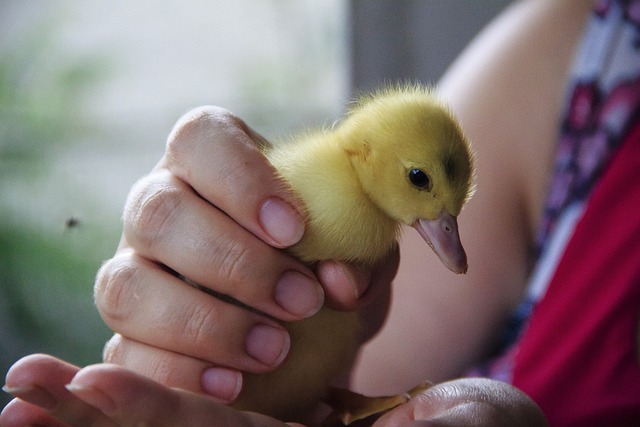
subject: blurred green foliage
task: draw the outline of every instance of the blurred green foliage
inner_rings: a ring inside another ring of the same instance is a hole
[[[41,27],[36,27],[18,44],[5,47],[0,54],[0,178],[8,174],[24,176],[34,173],[41,175],[48,159],[48,154],[75,139],[82,133],[91,131],[80,108],[89,87],[108,73],[109,65],[108,59],[98,54],[88,58],[49,57],[50,52],[63,53],[50,46],[56,28],[52,21]]]
[[[0,230],[0,293],[3,297],[0,303],[0,316],[4,330],[0,334],[0,352],[3,364],[9,364],[16,360],[10,358],[33,352],[47,352],[64,357],[75,363],[85,364],[98,361],[101,349],[108,334],[92,303],[92,283],[102,258],[90,246],[91,239],[80,225],[55,233],[48,233],[26,224],[17,223],[9,224],[5,222]]]
[[[46,352],[82,365],[99,361],[102,348],[109,334],[92,302],[93,280],[102,260],[110,256],[116,245],[118,237],[117,224],[106,224],[99,219],[46,219],[49,200],[39,202],[37,187],[50,180],[50,164],[54,155],[60,155],[96,130],[80,107],[88,89],[102,78],[109,62],[100,57],[73,59],[61,57],[51,58],[50,42],[54,33],[53,23],[27,31],[27,37],[17,44],[4,47],[0,53],[0,370],[3,375],[10,365],[23,355],[38,352]],[[2,408],[10,399],[4,393],[0,398]],[[91,205],[93,195],[86,195],[87,204]],[[58,197],[57,203],[65,204],[63,197]]]

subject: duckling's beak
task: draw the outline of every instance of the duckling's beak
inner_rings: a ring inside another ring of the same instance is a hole
[[[467,272],[467,256],[459,238],[457,218],[444,211],[435,220],[429,220],[421,218],[416,221],[413,226],[434,251],[447,268],[457,274],[463,274]]]

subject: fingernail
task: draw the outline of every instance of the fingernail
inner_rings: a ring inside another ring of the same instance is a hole
[[[57,400],[47,391],[39,386],[31,385],[20,387],[12,387],[5,385],[2,390],[15,397],[38,406],[47,411],[53,411],[57,405]]]
[[[350,270],[346,268],[341,263],[338,266],[346,277],[350,284],[353,290],[356,300],[359,299],[365,294],[370,285],[371,279],[371,274],[369,270],[366,270],[356,267],[356,270]]]
[[[109,397],[101,391],[95,388],[72,384],[64,386],[77,397],[92,406],[98,409],[106,415],[114,414],[116,410],[115,402]]]
[[[284,309],[290,313],[302,317],[308,317],[316,313],[322,307],[324,300],[324,293],[320,284],[316,281],[297,271],[290,270],[285,272],[280,278],[275,290],[275,301]]]
[[[208,394],[221,400],[226,403],[231,403],[237,398],[242,388],[242,374],[239,372],[227,369],[215,367],[204,370],[201,379],[201,384],[204,391]]]
[[[249,355],[258,361],[268,366],[277,366],[283,361],[289,351],[290,341],[288,333],[285,330],[264,324],[260,324],[253,327],[246,338],[245,349]]]
[[[304,232],[304,224],[303,220],[296,210],[283,200],[278,198],[270,198],[263,203],[259,213],[259,220],[262,226],[269,235],[277,242],[284,247],[290,246],[298,242],[301,238]]]

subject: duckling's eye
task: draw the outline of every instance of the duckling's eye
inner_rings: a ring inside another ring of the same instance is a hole
[[[418,188],[423,189],[430,189],[430,179],[427,174],[423,171],[419,169],[411,169],[409,172],[409,178],[412,184]]]

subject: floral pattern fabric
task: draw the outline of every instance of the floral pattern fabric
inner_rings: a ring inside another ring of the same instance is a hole
[[[514,313],[506,328],[499,355],[485,364],[470,371],[468,375],[490,377],[511,383],[515,357],[522,333],[537,304],[544,296],[564,246],[567,242],[594,187],[614,154],[633,126],[640,118],[640,0],[603,0],[596,5],[586,29],[575,59],[571,75],[564,116],[559,132],[554,171],[534,249],[535,266],[531,277],[528,295]]]

